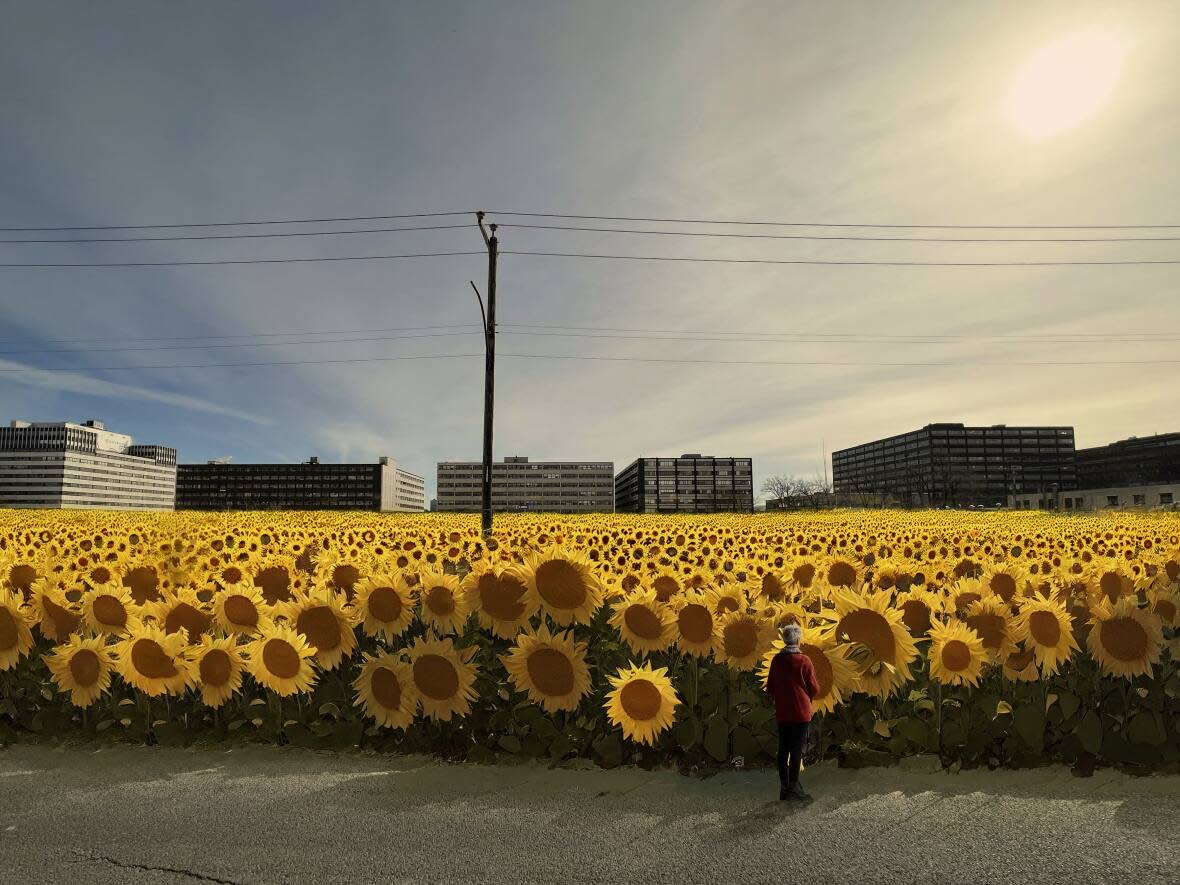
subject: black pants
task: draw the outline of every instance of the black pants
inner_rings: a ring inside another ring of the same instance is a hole
[[[804,743],[808,728],[811,723],[801,722],[778,722],[779,743],[777,761],[781,785],[785,788],[798,781]]]

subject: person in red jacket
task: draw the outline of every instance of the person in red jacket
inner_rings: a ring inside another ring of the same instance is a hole
[[[811,701],[820,691],[812,662],[799,648],[803,629],[793,623],[783,628],[782,635],[786,647],[773,657],[768,675],[767,690],[774,702],[779,736],[779,746],[777,759],[780,781],[780,800],[793,799],[809,799],[799,780],[799,774],[805,737],[812,718]]]

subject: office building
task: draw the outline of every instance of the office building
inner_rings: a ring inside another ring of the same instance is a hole
[[[1090,511],[1108,509],[1176,510],[1180,505],[1180,481],[1168,484],[1140,485],[1069,490],[1062,492],[1025,494],[1008,496],[1008,506],[1014,509],[1037,510]]]
[[[1010,495],[1028,492],[1050,493],[1076,487],[1074,431],[1072,427],[1010,427],[1003,425],[970,428],[961,424],[931,424],[915,431],[843,449],[832,453],[833,485],[840,504],[858,506],[964,506],[969,505],[1002,506]]]
[[[375,464],[343,464],[321,463],[317,457],[300,464],[235,464],[217,461],[196,465],[179,465],[177,477],[176,506],[178,510],[316,510],[424,511],[425,507],[424,481],[421,476],[399,469],[393,458],[383,457]]]
[[[558,513],[611,512],[614,508],[614,483],[613,462],[599,461],[582,462],[576,461],[531,462],[525,456],[513,456],[492,464],[492,506],[495,511],[550,512]],[[437,464],[437,510],[479,512],[482,506],[482,462],[445,461]]]
[[[685,454],[677,458],[642,457],[631,463],[615,479],[615,507],[618,512],[651,513],[753,511],[752,458],[721,458],[696,454]]]
[[[0,503],[1,507],[136,510],[172,510],[174,505],[177,473],[175,449],[156,445],[134,445],[131,436],[107,430],[101,421],[89,420],[81,424],[14,421],[6,428],[0,428]]]
[[[1076,452],[1077,474],[1077,487],[1085,489],[1095,489],[1164,484],[1180,482],[1180,431],[1144,437],[1132,437],[1102,446],[1080,449]]]

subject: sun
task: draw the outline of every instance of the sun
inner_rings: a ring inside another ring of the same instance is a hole
[[[1015,126],[1031,138],[1043,138],[1075,126],[1102,106],[1118,82],[1123,54],[1123,43],[1112,35],[1089,31],[1069,35],[1038,50],[1017,73],[1009,92],[1008,111]]]

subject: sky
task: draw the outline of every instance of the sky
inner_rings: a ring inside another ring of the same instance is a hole
[[[824,453],[936,422],[1074,425],[1079,447],[1180,429],[1177,406],[1180,265],[972,267],[740,264],[563,258],[509,253],[537,251],[682,257],[930,261],[1180,259],[1180,242],[986,244],[743,239],[535,230],[520,223],[716,232],[956,236],[955,229],[725,227],[525,218],[511,212],[864,225],[1180,225],[1180,56],[1173,51],[1180,13],[1177,3],[820,3],[597,0],[593,3],[0,3],[0,228],[142,225],[484,211],[500,223],[495,457],[629,461],[689,452],[754,458],[756,488],[770,474],[820,475]],[[108,428],[178,449],[181,464],[231,455],[236,462],[395,459],[434,486],[436,462],[481,457],[484,356],[472,280],[485,290],[487,261],[472,215],[427,219],[228,229],[231,234],[460,223],[463,228],[321,237],[86,244],[0,244],[0,263],[124,262],[467,252],[471,255],[374,261],[170,267],[0,267],[0,420],[105,420]],[[1076,125],[1048,135],[1021,128],[1011,109],[1013,79],[1038,49],[1081,31],[1118,41],[1122,67],[1106,101]],[[6,239],[225,233],[227,228],[0,233]],[[957,231],[958,236],[1180,236],[1180,228],[1131,231]]]

